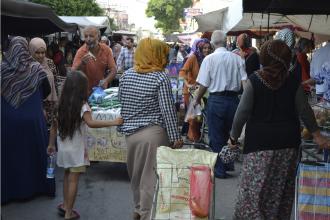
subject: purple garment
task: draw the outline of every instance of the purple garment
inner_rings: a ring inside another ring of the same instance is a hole
[[[203,50],[202,52],[204,44],[210,44],[210,41],[209,40],[205,38],[202,38],[200,39],[195,40],[194,45],[193,43],[192,51],[195,55],[197,58],[199,64],[200,66],[205,56],[203,54]]]

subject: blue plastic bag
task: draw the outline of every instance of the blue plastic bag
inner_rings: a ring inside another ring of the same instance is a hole
[[[93,103],[100,104],[102,103],[104,98],[107,94],[105,93],[103,88],[98,86],[99,87],[93,87],[93,91],[88,100],[89,103]]]

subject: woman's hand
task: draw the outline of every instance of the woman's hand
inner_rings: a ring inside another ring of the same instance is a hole
[[[173,149],[177,149],[182,148],[183,144],[183,140],[181,139],[179,140],[174,141],[173,145],[170,147]]]
[[[55,146],[50,146],[50,144],[47,148],[47,154],[50,155],[54,155],[56,151],[56,150]]]
[[[231,137],[230,136],[227,142],[228,146],[231,148],[236,148],[239,144],[239,142],[238,141]]]
[[[314,142],[322,149],[330,149],[330,140],[328,139],[319,132],[321,131],[317,131],[312,134],[313,136]]]

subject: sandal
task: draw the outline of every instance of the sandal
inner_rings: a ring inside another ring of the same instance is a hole
[[[66,216],[65,215],[65,209],[63,207],[63,203],[61,203],[57,205],[58,214],[62,217]]]
[[[66,216],[65,215],[66,210],[64,209],[63,204],[64,203],[61,203],[57,205],[58,214],[62,217]],[[77,214],[79,215],[80,214],[76,211],[78,210],[73,209],[72,211]]]
[[[76,210],[72,210],[72,212],[70,218],[63,218],[66,220],[75,220],[80,218],[80,215]]]

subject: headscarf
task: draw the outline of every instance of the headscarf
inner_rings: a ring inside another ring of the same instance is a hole
[[[291,49],[293,49],[295,45],[295,34],[290,29],[286,28],[281,30],[280,30],[275,38],[276,39],[284,41],[289,47]]]
[[[193,48],[192,50],[196,57],[199,64],[200,66],[202,62],[205,57],[203,53],[203,48],[205,44],[207,44],[211,45],[209,40],[205,38],[203,38],[199,39],[196,43],[196,48]]]
[[[169,46],[168,48],[167,44],[157,39],[145,38],[140,41],[135,51],[135,54],[134,59],[135,63],[134,68],[136,72],[141,73],[149,73],[159,71],[163,71],[168,62]]]
[[[274,90],[278,89],[285,81],[289,74],[289,70],[291,57],[291,50],[283,41],[279,40],[270,40],[265,42],[261,48],[260,55],[260,62],[262,65],[262,69],[258,71],[259,76],[262,78],[266,86]]]
[[[291,50],[293,50],[295,45],[295,34],[290,29],[286,28],[281,30],[280,30],[275,38],[277,40],[281,40],[285,42],[286,44],[290,49]],[[297,62],[297,58],[295,53],[292,53],[291,61],[289,70],[290,72],[294,72],[296,70]],[[300,72],[299,74],[301,74]]]
[[[48,101],[57,101],[58,97],[57,96],[53,73],[47,63],[47,59],[45,56],[41,64],[47,74],[47,77],[49,81],[51,87],[51,91],[49,95],[46,99]],[[29,44],[29,50],[32,56],[36,53],[35,52],[42,48],[45,49],[46,52],[47,48],[45,41],[42,39],[37,37],[32,39],[31,40]]]
[[[10,42],[8,51],[4,54],[2,63],[1,64],[1,94],[9,104],[13,106],[14,108],[18,108],[25,101],[38,89],[40,84],[43,79],[47,77],[45,72],[40,63],[36,62],[29,53],[27,41],[22,37],[14,37]]]

